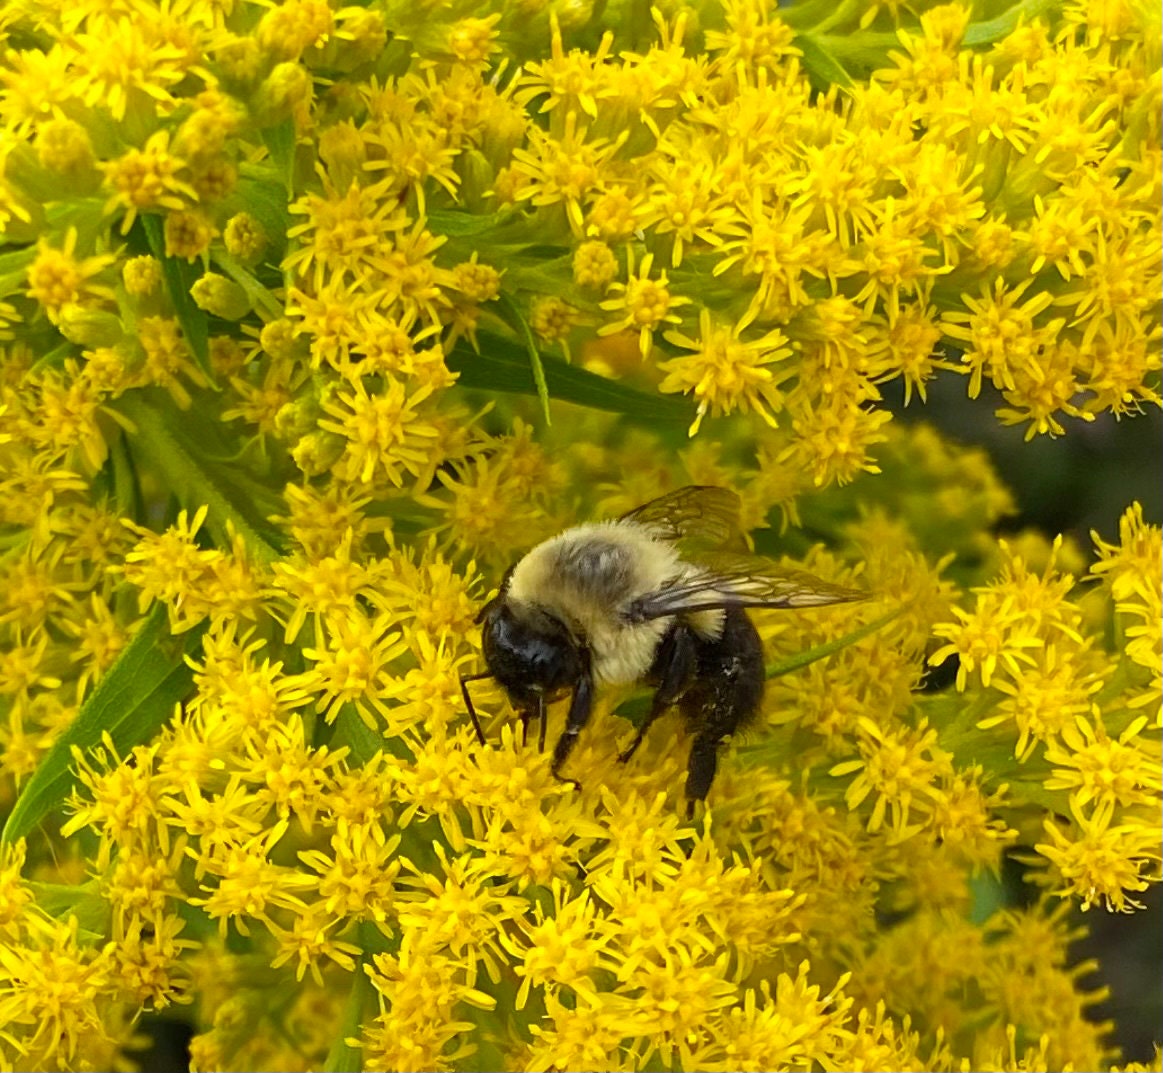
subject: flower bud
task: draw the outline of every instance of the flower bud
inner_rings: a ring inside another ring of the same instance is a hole
[[[202,310],[226,320],[235,321],[240,320],[252,310],[252,304],[244,288],[234,281],[217,273],[207,272],[190,287],[190,294],[194,301]]]
[[[60,308],[57,314],[57,326],[62,335],[72,343],[90,348],[111,347],[124,337],[124,327],[119,315],[110,311],[88,308],[75,303],[68,303]]]
[[[225,227],[223,238],[227,252],[232,256],[247,264],[257,262],[266,249],[268,241],[265,231],[259,221],[249,213],[241,212],[230,218]]]
[[[262,125],[274,125],[291,116],[310,102],[313,91],[313,83],[309,72],[300,64],[293,62],[285,62],[276,65],[260,86],[254,98],[255,112]]]

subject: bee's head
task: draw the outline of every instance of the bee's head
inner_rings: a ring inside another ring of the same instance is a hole
[[[481,613],[483,655],[491,673],[507,692],[512,702],[519,707],[531,707],[540,695],[547,700],[574,687],[583,674],[583,658],[578,644],[561,621],[532,605],[516,604],[506,598],[503,591],[501,595],[487,604]]]

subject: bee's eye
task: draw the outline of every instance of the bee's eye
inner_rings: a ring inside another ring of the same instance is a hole
[[[550,615],[531,609],[518,614],[502,601],[488,611],[482,632],[483,654],[489,669],[514,700],[529,699],[540,693],[550,693],[572,687],[581,675],[581,661],[577,645],[563,624]]]

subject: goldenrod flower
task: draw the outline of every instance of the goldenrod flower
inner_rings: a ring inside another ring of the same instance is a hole
[[[1064,892],[1070,892],[1081,898],[1083,910],[1101,902],[1108,910],[1125,912],[1142,906],[1126,893],[1147,890],[1150,875],[1157,874],[1161,853],[1152,825],[1141,819],[1122,824],[1112,825],[1115,806],[1113,801],[1095,803],[1088,811],[1077,794],[1071,796],[1071,813],[1078,828],[1078,837],[1073,838],[1052,819],[1044,821],[1044,828],[1052,842],[1037,845],[1036,849],[1052,864]]]
[[[1007,465],[892,413],[959,384],[972,411],[993,390],[996,422],[1047,438],[1160,405],[1158,18],[1136,3],[1025,5],[1020,21],[960,3],[824,5],[715,0],[634,13],[626,5],[336,6],[325,0],[86,0],[6,8],[0,26],[0,541],[0,1067],[119,1069],[141,1052],[152,1009],[190,1028],[190,1068],[530,1069],[1106,1069],[1116,1055],[1068,950],[1077,905],[1131,910],[1160,875],[1161,534],[1147,504],[1102,522],[1092,550],[1027,531],[996,538],[1018,510]],[[720,747],[715,788],[689,820],[681,798],[690,737],[681,714],[664,711],[624,765],[650,690],[603,690],[559,779],[551,759],[570,701],[552,694],[541,721],[514,710],[482,658],[481,605],[504,590],[506,569],[544,538],[694,483],[738,492],[739,529],[702,548],[698,519],[682,520],[681,555],[741,563],[744,550],[869,595],[841,606],[752,614],[770,674],[752,729]],[[1024,910],[993,879],[1005,860],[1044,889]]]
[[[620,318],[599,328],[598,335],[610,335],[625,330],[638,331],[640,351],[644,360],[649,357],[654,331],[667,323],[680,323],[681,317],[672,310],[692,302],[688,297],[671,294],[667,273],[663,269],[656,280],[651,277],[653,254],[646,254],[636,268],[632,249],[628,254],[627,281],[611,283],[607,291],[618,296],[600,302],[602,310],[623,314]]]
[[[116,262],[116,256],[109,254],[99,254],[78,260],[74,257],[78,235],[76,227],[66,231],[61,249],[55,249],[43,240],[39,243],[37,255],[27,270],[28,296],[38,302],[50,319],[56,323],[65,307],[75,305],[94,306],[112,301],[114,293],[111,287],[93,280]]]
[[[926,798],[931,795],[935,776],[947,773],[949,758],[937,745],[937,732],[922,726],[912,731],[886,732],[865,717],[858,721],[862,758],[835,765],[829,773],[839,777],[859,770],[859,776],[850,783],[845,796],[849,809],[856,809],[873,790],[878,793],[868,823],[869,832],[879,830],[887,816],[894,838],[903,840],[911,832],[908,821],[914,804],[927,813],[930,806]]]
[[[579,234],[583,227],[582,201],[593,191],[597,190],[611,160],[625,140],[625,134],[614,140],[602,137],[589,137],[589,129],[581,124],[575,112],[568,111],[559,137],[541,132],[539,128],[531,127],[529,131],[530,150],[519,149],[513,150],[514,170],[525,180],[515,195],[520,200],[529,200],[535,206],[563,205],[569,225]]]
[[[140,149],[131,149],[115,160],[103,165],[107,183],[114,191],[106,206],[106,212],[119,208],[126,209],[121,228],[122,235],[129,231],[140,211],[150,209],[181,210],[188,201],[196,201],[198,196],[188,182],[178,177],[185,168],[185,161],[169,152],[169,132],[163,128],[151,135]]]
[[[706,412],[718,416],[740,410],[754,410],[774,427],[775,415],[785,406],[780,384],[792,375],[790,370],[773,369],[768,367],[791,354],[786,337],[777,330],[746,341],[741,338],[741,325],[714,325],[708,310],[700,313],[700,338],[692,339],[677,331],[665,332],[667,342],[696,353],[666,360],[659,366],[668,374],[659,386],[660,391],[693,393],[698,402],[696,417],[690,428],[690,436],[695,435]]]

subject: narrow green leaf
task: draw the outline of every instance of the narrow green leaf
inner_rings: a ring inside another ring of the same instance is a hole
[[[96,880],[90,880],[80,884],[71,885],[34,881],[26,881],[35,898],[37,907],[56,919],[65,919],[71,915],[77,918],[80,936],[89,945],[98,941],[106,934],[111,912],[110,903],[101,894]]]
[[[330,748],[347,747],[352,760],[361,765],[365,764],[385,750],[385,739],[375,731],[368,727],[355,708],[353,704],[347,703],[341,708],[335,723],[335,732],[329,743]]]
[[[77,353],[77,347],[72,343],[67,341],[41,355],[34,363],[30,371],[34,373],[41,373],[49,369],[60,369],[64,368],[65,359]]]
[[[14,286],[18,283],[23,281],[29,267],[37,255],[38,249],[34,244],[17,250],[0,254],[0,280],[6,285],[0,292],[6,295],[10,292],[7,286]]]
[[[147,458],[161,473],[183,507],[193,511],[204,505],[209,507],[207,523],[219,547],[230,547],[227,519],[243,537],[250,552],[268,563],[282,554],[278,535],[267,522],[261,508],[260,490],[247,486],[244,472],[231,472],[225,463],[213,461],[209,447],[183,428],[185,421],[194,422],[196,415],[178,410],[165,394],[136,391],[124,394],[114,404],[136,427],[129,437],[135,452]]]
[[[508,214],[495,213],[480,215],[464,211],[433,210],[427,214],[427,227],[435,234],[453,237],[474,237],[494,231]]]
[[[76,228],[78,236],[78,248],[82,250],[91,249],[109,221],[105,211],[106,199],[102,196],[63,199],[49,203],[43,213],[48,230],[62,233],[71,228]]]
[[[287,231],[292,221],[287,208],[289,193],[283,181],[275,173],[275,169],[268,164],[254,174],[246,175],[247,164],[241,167],[242,172],[235,195],[228,203],[233,211],[245,211],[256,219],[261,226],[269,242],[265,256],[268,263],[276,264],[282,259]]]
[[[805,37],[796,37],[797,44],[804,53],[804,63],[815,88],[822,89],[833,84],[847,86],[853,81],[866,79],[872,72],[885,66],[892,51],[901,49],[900,40],[895,33],[863,32],[849,35],[818,33],[805,35],[809,43],[805,49]],[[818,289],[816,284],[808,284],[809,292]]]
[[[497,303],[504,318],[523,338],[537,394],[541,402],[546,425],[551,425],[550,396],[540,353],[536,340],[527,321],[510,295],[503,291],[497,296]]]
[[[128,451],[124,432],[120,432],[113,439],[110,445],[109,464],[112,472],[112,487],[114,503],[122,516],[133,518],[138,516],[137,512],[140,500],[140,491],[132,459]]]
[[[898,607],[878,618],[837,639],[808,649],[785,661],[767,665],[767,678],[778,677],[802,669],[819,660],[834,654],[870,636],[898,617],[904,610],[904,606]]]
[[[624,414],[633,421],[654,427],[671,424],[685,427],[691,421],[691,409],[683,400],[637,389],[569,364],[560,359],[544,357],[542,367],[549,395],[553,398],[602,411]],[[479,339],[481,351],[478,355],[466,341],[459,342],[448,357],[448,367],[458,374],[460,386],[496,392],[535,395],[538,390],[525,350],[512,342],[495,335],[481,332]]]
[[[202,274],[200,268],[186,261],[170,257],[166,254],[162,219],[154,214],[141,217],[151,252],[161,263],[166,286],[178,320],[199,367],[213,385],[215,379],[209,360],[209,334],[207,316],[195,303],[190,294],[190,288]]]
[[[265,127],[260,134],[289,199],[293,195],[294,185],[294,168],[297,137],[293,118],[289,117],[273,126]]]
[[[362,957],[357,964],[336,1037],[330,1049],[323,1067],[325,1073],[362,1073],[362,1050],[347,1043],[347,1039],[360,1037],[364,1010],[370,995],[370,982],[364,969],[364,963]]]
[[[795,45],[801,50],[804,66],[815,88],[823,90],[835,84],[848,89],[852,84],[852,79],[848,72],[832,52],[813,35],[805,33],[795,37]]]
[[[202,628],[191,630],[178,642],[170,641],[164,605],[156,604],[138,631],[97,685],[72,722],[54,744],[22,790],[5,825],[0,841],[10,842],[27,834],[47,813],[61,804],[76,784],[72,753],[74,745],[84,750],[101,743],[103,733],[109,733],[120,754],[151,738],[172,715],[174,705],[189,693],[193,673],[181,657],[200,642]]]
[[[254,308],[262,308],[273,320],[282,317],[284,313],[284,306],[267,287],[262,284],[251,272],[223,250],[218,250],[213,253],[213,261],[229,277],[243,287]]]
[[[1020,22],[1029,23],[1035,18],[1059,7],[1058,0],[1022,0],[992,20],[970,24],[962,39],[963,46],[971,48],[994,43],[1012,33]]]

